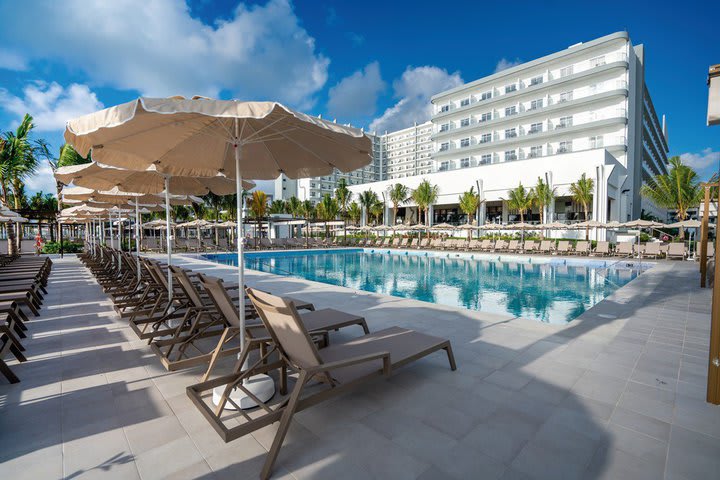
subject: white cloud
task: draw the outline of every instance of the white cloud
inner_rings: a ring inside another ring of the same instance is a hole
[[[709,147],[704,149],[699,153],[684,153],[680,155],[681,161],[685,164],[697,170],[703,170],[712,166],[716,167],[720,161],[720,151],[717,152],[712,150],[713,149]]]
[[[458,72],[450,74],[446,70],[433,66],[408,67],[399,79],[393,83],[394,95],[398,100],[396,104],[386,110],[383,115],[371,122],[369,130],[380,132],[391,131],[412,126],[414,122],[422,123],[430,119],[432,112],[430,98],[436,94],[463,84],[463,80]]]
[[[14,19],[0,28],[0,44],[16,49],[32,60],[39,59],[60,62],[66,68],[83,71],[90,79],[88,83],[138,91],[148,96],[201,95],[216,97],[225,91],[240,99],[272,99],[286,102],[300,108],[309,108],[314,102],[313,96],[326,83],[329,60],[315,51],[315,41],[300,24],[288,0],[270,0],[267,4],[247,6],[241,2],[228,18],[216,20],[211,26],[191,16],[189,8],[183,0],[128,0],[121,2],[67,0],[62,2],[30,2],[19,9],[11,2],[0,3],[0,17]]]
[[[327,109],[329,117],[339,117],[340,121],[345,121],[360,117],[366,117],[375,113],[378,96],[385,88],[385,83],[382,79],[378,62],[372,62],[365,67],[344,78],[334,86],[329,89],[328,96]]]
[[[501,58],[496,65],[494,72],[496,73],[507,69],[513,67],[522,63],[522,62],[518,57],[514,60],[509,60],[505,58]]]
[[[34,117],[35,131],[55,131],[64,129],[67,120],[104,108],[104,106],[97,97],[86,85],[72,84],[65,88],[55,82],[47,84],[42,82],[36,82],[26,86],[23,90],[22,97],[15,96],[0,88],[0,108],[13,114],[20,118],[27,112]]]
[[[37,170],[36,174],[28,178],[25,182],[26,190],[28,193],[32,193],[41,191],[45,193],[56,193],[56,183],[51,169],[47,162],[44,161]]]
[[[0,69],[4,69],[16,71],[23,71],[27,69],[27,64],[24,58],[20,55],[15,52],[10,51],[2,49],[0,49]]]

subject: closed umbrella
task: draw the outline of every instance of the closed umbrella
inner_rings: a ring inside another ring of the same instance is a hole
[[[237,239],[238,284],[244,285],[242,235],[242,178],[275,179],[282,173],[292,179],[328,175],[336,169],[346,173],[370,164],[371,141],[362,131],[300,113],[274,102],[255,102],[221,101],[198,97],[191,98],[173,97],[169,98],[143,98],[69,121],[64,138],[83,156],[91,151],[95,161],[132,170],[146,170],[151,167],[163,175],[213,177],[220,174],[236,179],[237,210],[238,214]],[[266,377],[250,381],[254,394],[264,401],[274,394],[273,381]],[[239,307],[239,336],[245,346],[245,314],[242,300]],[[249,397],[238,391],[237,405],[251,407],[257,405]]]

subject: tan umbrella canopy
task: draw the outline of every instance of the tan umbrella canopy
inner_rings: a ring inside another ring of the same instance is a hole
[[[195,220],[183,223],[177,225],[177,227],[182,228],[191,228],[200,227],[200,228],[209,226],[213,225],[211,223],[205,220],[201,219],[197,219]]]
[[[515,223],[506,225],[506,229],[524,229],[541,228],[540,226],[526,223],[527,222],[517,222],[519,223]]]
[[[251,161],[241,162],[240,172],[244,178],[261,179],[276,179],[282,172],[293,179],[327,175],[336,167],[343,171],[352,171],[366,166],[370,160],[371,141],[361,131],[297,112],[276,102],[247,102],[214,100],[200,97],[191,98],[173,97],[169,98],[142,98],[68,121],[64,139],[85,157],[91,150],[94,161],[132,170],[144,170],[154,165],[157,172],[174,176],[199,176],[212,177],[220,173],[234,178],[236,171],[235,145],[242,145],[242,156]]]
[[[101,203],[115,203],[121,201],[125,203],[131,202],[132,204],[147,205],[161,205],[165,202],[163,195],[155,194],[142,194],[138,193],[124,192],[116,187],[106,191],[77,186],[72,187],[64,186],[61,191],[63,202],[86,201]],[[203,203],[202,199],[193,195],[177,195],[169,194],[170,205],[190,205],[193,203]]]
[[[145,223],[144,225],[143,223],[143,228],[153,229],[156,228],[166,228],[166,222],[163,220],[157,219]],[[175,228],[177,226],[175,223],[171,222],[170,223],[171,228]]]
[[[567,229],[571,227],[569,226],[571,225],[560,222],[555,221],[550,223],[540,225],[539,227],[545,229]]]
[[[573,224],[569,227],[576,229],[593,228],[605,228],[606,224],[603,223],[595,220],[590,220],[586,221]]]
[[[215,224],[214,223],[214,227],[219,228],[235,228],[237,225],[237,223],[232,221],[227,221]]]
[[[686,220],[677,222],[670,224],[664,225],[664,228],[700,228],[702,223],[698,220],[690,219]],[[711,228],[715,224],[710,224]]]
[[[661,223],[642,219],[638,219],[632,221],[626,222],[621,224],[622,227],[639,229],[644,228],[653,228],[666,227],[666,225]]]
[[[616,221],[610,221],[606,223],[605,224],[605,228],[611,229],[616,228],[621,228],[622,226],[622,224],[620,222]]]
[[[302,178],[328,175],[336,169],[346,173],[366,166],[370,163],[371,140],[360,130],[343,126],[297,112],[275,102],[247,102],[214,100],[201,97],[192,98],[173,97],[169,98],[142,98],[72,120],[67,125],[64,138],[84,157],[91,151],[95,161],[121,168],[144,171],[150,168],[165,176],[210,177],[221,175],[237,179],[235,188],[238,216],[237,241],[238,285],[244,285],[242,235],[243,216],[241,201],[242,178],[275,179],[282,173],[291,178]],[[253,388],[268,390],[254,392],[261,400],[269,399],[275,391],[272,380],[265,378],[253,382]],[[245,310],[240,301],[239,314],[239,334],[241,345],[245,346]],[[246,397],[236,401],[238,405],[256,406]],[[164,189],[176,193],[192,193],[177,191],[168,186]],[[138,191],[131,187],[122,190]]]
[[[460,230],[477,229],[478,227],[479,226],[475,225],[469,223],[465,223],[467,224],[463,224],[456,227],[459,231]]]
[[[77,186],[95,190],[124,192],[132,194],[159,194],[164,192],[165,188],[166,176],[159,173],[152,166],[142,171],[131,171],[93,162],[91,163],[57,168],[55,178],[65,185],[72,184]],[[187,176],[173,176],[168,178],[169,190],[170,194],[197,195],[205,195],[211,192],[220,195],[227,195],[235,193],[235,182],[223,176],[201,177]],[[243,183],[243,188],[248,189],[255,187],[254,182],[247,181]]]
[[[454,230],[457,228],[456,227],[447,223],[440,223],[429,228],[432,230]]]

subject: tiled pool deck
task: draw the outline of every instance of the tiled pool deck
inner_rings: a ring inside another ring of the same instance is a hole
[[[350,394],[297,414],[276,465],[274,478],[462,478],[715,479],[720,471],[720,408],[704,403],[709,329],[710,290],[699,290],[696,263],[660,261],[656,266],[565,327],[467,311],[259,273],[247,274],[248,284],[312,301],[319,307],[332,307],[365,315],[372,331],[391,325],[407,326],[452,339],[459,370],[451,372],[440,354],[396,372],[393,378],[368,385]],[[148,347],[117,317],[106,297],[77,259],[56,260],[42,314],[29,324],[28,362],[12,366],[23,382],[15,385],[0,383],[0,479],[96,478],[257,478],[275,425],[225,445],[186,397],[185,387],[199,378],[200,370],[166,373]],[[178,264],[234,280],[234,269],[184,257]]]

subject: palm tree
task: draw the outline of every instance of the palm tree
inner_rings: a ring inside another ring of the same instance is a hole
[[[439,195],[439,189],[437,185],[432,185],[427,179],[423,179],[416,189],[412,192],[411,197],[413,201],[417,204],[419,212],[424,212],[424,223],[428,225],[428,215],[429,207],[435,203]]]
[[[347,214],[352,221],[357,224],[360,220],[362,215],[362,209],[357,202],[353,202],[349,205]]]
[[[584,172],[579,180],[570,185],[570,191],[573,201],[582,205],[584,212],[584,218],[586,222],[588,220],[589,208],[590,203],[592,202],[594,189],[594,180],[591,178],[587,178]],[[586,227],[586,240],[589,240],[589,227]]]
[[[282,214],[286,212],[286,204],[282,199],[278,199],[273,201],[272,202],[269,207],[268,213],[273,214]]]
[[[294,217],[298,217],[302,216],[302,203],[297,197],[293,196],[287,200],[286,205],[287,212],[291,214]]]
[[[640,194],[659,207],[677,211],[676,216],[678,221],[686,220],[688,209],[697,206],[702,200],[704,193],[696,173],[691,167],[684,165],[678,155],[669,159],[670,168],[667,174],[663,174],[652,177],[641,187]],[[680,228],[679,238],[684,238],[684,229]]]
[[[341,178],[335,191],[335,198],[342,214],[342,218],[345,219],[348,206],[351,201],[352,197],[352,192],[348,188],[346,179]]]
[[[360,205],[361,205],[366,213],[366,219],[369,220],[370,215],[370,210],[375,203],[377,203],[378,199],[377,194],[371,190],[367,190],[360,193],[359,198]]]
[[[26,114],[15,132],[4,132],[0,137],[0,193],[4,204],[9,207],[9,194],[12,189],[15,210],[21,207],[20,201],[24,193],[24,181],[35,173],[39,163],[38,157],[43,154],[45,142],[32,142],[29,135],[34,127],[32,116]],[[8,250],[12,255],[19,249],[20,233],[19,229],[20,225],[9,223],[8,228]]]
[[[325,194],[322,199],[317,205],[316,209],[318,218],[326,222],[325,227],[325,233],[326,239],[329,235],[329,229],[327,223],[329,221],[335,220],[339,212],[339,206],[337,200],[330,196],[330,194]]]
[[[82,157],[70,144],[64,144],[60,147],[58,157],[54,158],[49,153],[49,147],[44,141],[40,140],[38,142],[43,153],[43,155],[47,160],[53,173],[55,173],[60,167],[91,163],[90,155],[87,157]],[[60,182],[56,180],[56,192],[58,201],[57,210],[58,214],[60,212],[61,206],[59,201],[61,197],[61,190],[64,185]],[[59,236],[59,229],[58,231],[58,238]]]
[[[302,207],[301,211],[303,216],[308,220],[314,219],[316,215],[316,210],[314,205],[311,200],[306,200],[302,202]]]
[[[267,215],[268,205],[268,199],[266,193],[261,190],[254,190],[251,197],[248,201],[248,204],[250,211],[252,217],[256,219],[257,225],[255,241],[255,246],[257,247],[258,240],[259,234],[260,236],[261,220]]]
[[[376,224],[379,224],[383,215],[385,205],[378,198],[370,207],[369,211],[369,215],[373,217]]]
[[[410,193],[408,187],[401,183],[397,183],[390,187],[388,191],[390,200],[393,205],[393,226],[396,222],[397,218],[397,211],[400,205],[408,200]]]
[[[473,217],[477,210],[480,204],[480,199],[479,195],[475,193],[473,186],[471,189],[465,192],[459,196],[459,206],[460,210],[464,212],[468,217],[468,223],[473,223]],[[472,230],[469,230],[469,234],[468,238],[471,239],[472,237]]]
[[[520,215],[520,220],[522,224],[524,221],[524,216],[525,212],[531,209],[534,201],[534,194],[533,189],[526,190],[522,183],[519,183],[518,187],[507,191],[508,196],[507,203],[509,209],[518,211]]]
[[[537,183],[533,191],[534,195],[534,204],[539,208],[540,222],[541,225],[545,223],[544,209],[554,201],[556,188],[551,188],[549,184],[545,183],[541,177],[538,177]],[[541,238],[544,238],[544,230],[541,230]]]

